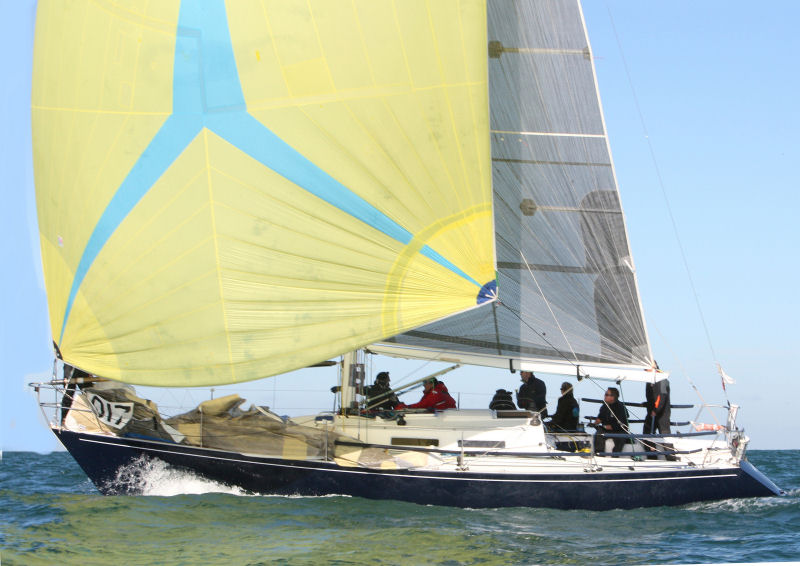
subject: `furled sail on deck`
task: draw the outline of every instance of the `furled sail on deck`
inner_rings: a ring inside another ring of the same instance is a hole
[[[422,348],[450,361],[472,355],[471,362],[509,368],[509,362],[562,362],[565,373],[574,373],[576,364],[606,364],[651,367],[651,355],[643,321],[631,254],[597,92],[592,57],[578,0],[489,0],[488,5],[492,160],[498,265],[498,288],[500,301],[399,336],[393,342],[414,348]]]
[[[495,277],[486,52],[486,5],[480,0],[423,0],[405,3],[386,0],[205,0],[117,2],[42,1],[38,6],[32,102],[35,172],[42,252],[53,337],[65,361],[96,374],[133,383],[176,386],[245,381],[294,369],[470,308]]]

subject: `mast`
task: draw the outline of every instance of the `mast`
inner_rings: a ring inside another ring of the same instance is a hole
[[[363,361],[363,351],[359,350],[345,353],[342,358],[340,377],[341,408],[343,414],[356,413],[358,412],[358,404],[357,395],[363,392],[365,380],[365,369]]]

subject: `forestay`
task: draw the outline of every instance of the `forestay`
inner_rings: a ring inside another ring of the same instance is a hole
[[[591,52],[578,0],[544,0],[528,1],[490,0],[488,4],[491,137],[499,301],[399,336],[392,342],[403,345],[405,355],[497,366],[576,374],[576,366],[595,365],[589,376],[653,380],[652,358],[643,320],[634,269],[597,91]],[[391,344],[374,350],[391,353]],[[640,371],[627,372],[619,366]]]
[[[198,0],[141,2],[39,2],[37,21],[32,102],[35,174],[42,252],[53,338],[66,362],[95,374],[132,383],[171,386],[213,384],[250,380],[301,367],[475,306],[481,289],[495,278],[486,48],[486,5],[480,0],[377,1]]]

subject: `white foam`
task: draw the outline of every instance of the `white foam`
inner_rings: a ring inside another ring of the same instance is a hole
[[[345,494],[335,494],[313,495],[286,494],[275,494],[273,495],[269,495],[269,497],[283,498],[286,499],[314,499],[337,498],[352,498],[353,496]]]
[[[222,493],[242,496],[249,495],[238,487],[225,485],[211,480],[206,479],[187,471],[174,468],[158,460],[140,458],[119,470],[111,486],[115,491],[150,496],[171,496],[191,494]]]

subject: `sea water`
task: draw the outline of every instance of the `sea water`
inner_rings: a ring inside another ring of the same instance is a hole
[[[68,564],[102,565],[293,564],[404,564],[633,564],[800,561],[800,451],[750,451],[749,460],[787,492],[783,497],[733,500],[668,507],[598,512],[520,508],[462,509],[337,496],[321,497],[254,496],[152,463],[137,475],[146,496],[101,496],[67,453],[40,454],[19,452],[3,453],[0,467],[0,559],[1,565]]]

